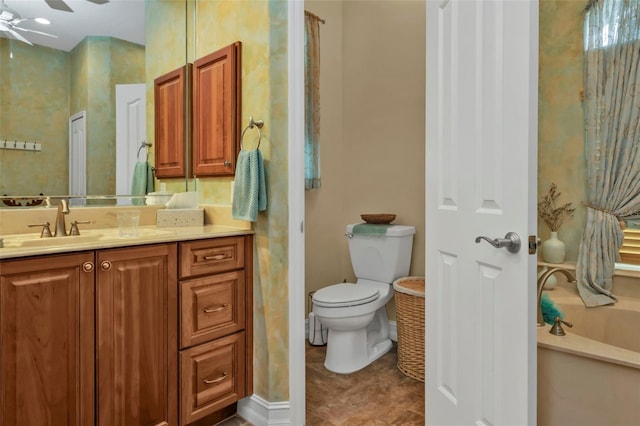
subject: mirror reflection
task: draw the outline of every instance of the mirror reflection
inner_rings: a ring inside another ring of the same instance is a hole
[[[0,23],[0,195],[107,195],[131,193],[131,181],[137,161],[153,160],[153,148],[139,147],[153,140],[153,77],[185,63],[185,0],[167,0],[148,2],[141,0],[115,0],[95,2],[87,0],[66,0],[56,3],[56,10],[43,0],[24,1],[5,0],[0,3],[0,8],[18,16]],[[160,22],[167,22],[167,16],[171,16],[171,23],[160,32]],[[50,24],[39,24],[35,18],[45,18]]]

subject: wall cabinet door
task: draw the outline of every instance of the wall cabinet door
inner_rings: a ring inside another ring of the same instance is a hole
[[[94,252],[31,259],[4,261],[0,262],[0,425],[94,425]]]
[[[97,375],[97,412],[98,424],[103,426],[120,425],[177,425],[177,279],[176,244],[157,245],[97,251],[96,315]]]
[[[228,46],[195,61],[193,67],[193,174],[197,176],[214,176],[235,175],[236,156],[240,148],[241,80],[241,41]]]
[[[185,66],[154,79],[154,106],[155,128],[155,145],[154,149],[155,161],[155,174],[157,178],[185,177],[186,172],[185,152],[187,147],[185,131],[190,125],[191,120],[186,107],[191,91],[188,76],[191,72],[191,63]]]

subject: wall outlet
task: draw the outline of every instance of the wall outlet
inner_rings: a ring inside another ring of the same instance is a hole
[[[231,181],[230,184],[230,201],[233,202],[234,188],[235,181]]]

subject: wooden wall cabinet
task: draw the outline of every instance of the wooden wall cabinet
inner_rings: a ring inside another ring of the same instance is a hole
[[[160,178],[186,177],[187,170],[186,153],[187,149],[186,131],[191,125],[191,116],[187,108],[191,94],[191,63],[180,68],[154,79],[154,106],[155,128],[155,145],[154,149],[155,161],[155,177]]]
[[[239,41],[195,61],[193,65],[193,144],[192,157],[193,175],[198,176],[219,176],[234,175],[237,155],[240,149],[241,86],[241,43]]]

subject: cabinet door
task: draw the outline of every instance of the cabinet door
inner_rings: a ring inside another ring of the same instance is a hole
[[[130,248],[98,251],[97,256],[97,327],[97,400],[98,424],[103,426],[122,425],[177,425],[177,298],[176,257],[177,249],[175,244],[163,244]]]
[[[236,402],[247,395],[245,385],[245,370],[243,365],[245,357],[245,336],[243,331],[226,337],[185,350],[180,352],[181,373],[181,418],[182,424],[187,424],[216,412]]]
[[[0,402],[0,425],[92,425],[94,421],[94,260],[93,252],[0,262]]]
[[[193,141],[193,173],[197,176],[211,176],[234,175],[237,154],[240,148],[239,139],[240,135],[241,93],[241,68],[240,64],[241,52],[241,41],[228,46],[195,61],[193,65],[193,118],[194,122]]]
[[[154,149],[155,163],[155,174],[157,178],[184,177],[186,172],[185,157],[186,145],[185,132],[191,121],[185,106],[189,100],[185,97],[190,95],[189,83],[187,76],[191,69],[189,64],[155,79],[154,86],[155,145]]]

